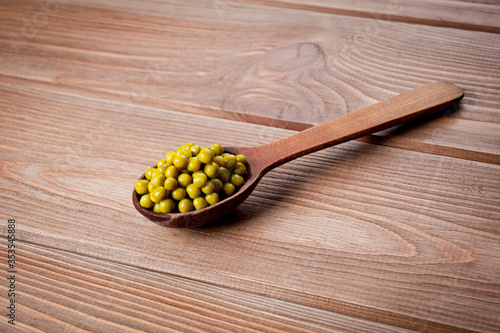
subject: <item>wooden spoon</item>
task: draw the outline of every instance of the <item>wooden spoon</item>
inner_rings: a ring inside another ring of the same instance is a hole
[[[295,134],[280,140],[259,146],[253,147],[225,147],[225,151],[246,156],[248,160],[247,176],[244,185],[234,195],[206,208],[185,213],[160,214],[141,207],[139,203],[139,196],[134,189],[132,198],[134,206],[144,216],[162,226],[191,228],[203,225],[213,221],[232,211],[249,196],[263,176],[272,169],[298,157],[338,144],[395,126],[445,109],[457,102],[463,97],[463,91],[453,84],[444,82],[436,82],[414,89],[373,105]]]

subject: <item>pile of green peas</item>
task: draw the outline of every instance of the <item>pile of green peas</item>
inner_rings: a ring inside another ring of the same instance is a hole
[[[135,190],[140,196],[140,206],[158,213],[182,213],[205,208],[233,195],[244,183],[247,172],[247,158],[243,155],[234,155],[224,151],[223,147],[217,143],[212,144],[209,148],[196,145],[192,143],[186,143],[175,151],[169,151],[164,159],[160,159],[157,163],[157,167],[146,169],[145,178],[138,180],[135,185]]]

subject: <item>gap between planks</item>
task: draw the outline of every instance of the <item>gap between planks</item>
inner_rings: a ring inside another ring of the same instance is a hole
[[[399,1],[393,1],[386,4],[388,8],[387,12],[380,12],[370,11],[365,8],[359,9],[349,4],[344,7],[328,3],[320,3],[316,4],[300,3],[291,1],[271,0],[227,0],[231,2],[274,7],[286,9],[314,12],[333,15],[346,16],[398,22],[456,29],[494,33],[500,33],[500,26],[494,25],[488,25],[466,22],[460,22],[445,18],[439,17],[434,19],[420,16],[411,16],[409,12],[405,15],[391,12],[390,7],[400,5]],[[459,8],[463,11],[467,11],[467,8]],[[365,5],[371,6],[369,0]],[[446,8],[441,9],[446,10]]]
[[[76,251],[70,251],[58,247],[24,240],[16,239],[16,243],[25,246],[40,247],[49,251],[54,250],[62,254],[67,258],[67,254],[80,256],[108,264],[116,264],[128,268],[141,270],[169,276],[171,278],[186,280],[190,282],[243,293],[299,305],[305,307],[332,312],[342,316],[345,315],[352,317],[356,320],[367,320],[371,322],[383,324],[419,332],[446,333],[450,332],[457,333],[474,333],[475,331],[453,326],[447,324],[430,321],[393,312],[350,303],[345,301],[337,300],[294,290],[270,285],[256,281],[252,282],[251,288],[244,284],[243,285],[235,284],[231,285],[207,281],[190,277],[147,268],[116,260],[105,259],[98,256],[87,253],[83,254]]]
[[[132,99],[124,97],[118,93],[92,90],[81,87],[67,86],[63,84],[58,84],[30,79],[14,77],[0,74],[0,81],[32,87],[67,94],[75,94],[90,97],[108,99],[124,102],[136,105],[141,105],[163,109],[174,110],[178,112],[206,116],[214,118],[229,120],[290,130],[301,131],[314,126],[315,125],[291,121],[284,119],[279,119],[256,115],[239,113],[221,109],[215,109],[198,105],[191,105],[180,102],[165,102],[165,100],[156,100],[153,98],[146,98],[136,97]],[[354,140],[361,142],[408,150],[435,155],[455,158],[489,164],[500,165],[500,155],[486,152],[474,151],[464,148],[425,143],[403,138],[399,136],[390,136],[370,135]]]

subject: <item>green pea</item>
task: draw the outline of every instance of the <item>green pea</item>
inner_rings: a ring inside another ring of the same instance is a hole
[[[226,183],[223,188],[224,194],[227,196],[231,196],[235,193],[236,189],[235,185],[234,185],[231,183]]]
[[[219,173],[220,169],[219,165],[217,163],[213,162],[210,164],[205,165],[204,170],[205,173],[208,177],[213,178],[217,177]]]
[[[193,178],[193,184],[194,184],[199,188],[201,188],[206,185],[206,184],[208,180],[207,176],[203,173],[197,173]]]
[[[224,167],[220,167],[219,170],[219,174],[218,176],[222,183],[228,183],[231,177],[231,173],[228,169]]]
[[[157,168],[160,168],[161,166],[168,165],[166,161],[166,159],[161,159],[159,160],[158,160],[157,164]]]
[[[186,197],[186,191],[184,188],[180,187],[179,187],[173,191],[172,192],[171,194],[173,199],[180,201]]]
[[[246,166],[242,163],[237,161],[236,166],[234,170],[234,173],[240,175],[240,176],[244,176],[245,175],[247,171]]]
[[[187,173],[180,174],[177,180],[179,185],[183,187],[187,187],[188,185],[192,183],[192,177],[191,175]]]
[[[164,173],[168,167],[170,165],[165,164],[164,165],[160,165],[157,169],[159,172]]]
[[[177,178],[179,175],[179,169],[173,165],[171,166],[169,166],[165,172],[165,176],[168,178],[173,178],[177,179]]]
[[[173,162],[174,166],[178,168],[179,169],[183,169],[187,167],[188,163],[188,157],[185,157],[187,156],[180,154],[182,155],[176,155]]]
[[[196,157],[190,157],[188,161],[187,170],[191,172],[195,172],[200,170],[201,166],[201,161]]]
[[[207,196],[206,194],[205,199],[209,205],[213,205],[219,202],[219,197],[217,193],[213,193],[208,195]]]
[[[222,156],[220,155],[218,155],[214,157],[213,162],[218,164],[219,166],[220,167],[224,167],[224,160]]]
[[[213,143],[210,148],[215,156],[217,155],[221,155],[224,151],[223,146],[217,143]]]
[[[213,152],[210,149],[206,148],[202,148],[197,156],[202,163],[207,164],[211,164],[213,160],[214,156]]]
[[[198,210],[202,209],[208,206],[208,204],[204,197],[198,197],[193,200],[193,204],[195,209]]]
[[[164,183],[164,187],[168,190],[172,191],[176,189],[178,185],[177,179],[173,178],[166,178],[165,182]]]
[[[243,164],[247,164],[247,157],[245,155],[239,154],[235,156],[237,160],[237,162],[239,162]]]
[[[164,174],[154,175],[150,182],[156,187],[163,186],[166,179],[166,178]]]
[[[210,194],[214,193],[215,189],[215,184],[210,181],[208,181],[205,186],[201,188],[201,192],[202,190],[204,194]]]
[[[191,151],[189,147],[182,147],[181,149],[180,147],[176,154],[177,156],[182,155],[186,156],[188,159],[192,157],[192,155]]]
[[[167,199],[162,201],[159,203],[159,208],[160,212],[165,214],[167,213],[171,213],[175,208],[175,202],[171,199]]]
[[[183,199],[179,202],[178,207],[179,211],[182,213],[188,212],[193,210],[193,202],[189,199],[185,198],[187,199]]]
[[[244,181],[243,177],[237,174],[233,174],[231,177],[231,183],[238,187],[242,185]]]
[[[156,176],[161,175],[165,172],[161,172],[163,171],[156,169],[158,168],[155,168],[152,173],[151,178],[151,179],[155,177]]]
[[[146,194],[142,196],[140,200],[140,205],[143,207],[148,209],[153,207],[154,206],[154,202],[152,201],[150,195],[148,194]]]
[[[210,181],[214,186],[214,192],[219,193],[223,187],[223,185],[222,180],[214,178],[216,179],[211,179]]]
[[[135,187],[136,192],[141,195],[145,194],[149,192],[148,187],[149,181],[146,179],[141,179],[136,182]]]
[[[153,202],[157,203],[165,199],[167,194],[167,190],[162,186],[156,188],[150,193],[150,197]]]
[[[187,194],[188,194],[191,199],[194,199],[200,196],[202,191],[200,188],[199,188],[194,184],[189,184],[186,189]]]
[[[165,159],[167,164],[169,165],[173,165],[173,159],[175,158],[176,152],[172,151],[170,151],[166,154],[166,158]]]
[[[190,148],[190,150],[192,154],[192,156],[194,156],[198,155],[201,149],[198,145],[192,145]]]
[[[145,176],[147,180],[151,180],[153,172],[156,171],[156,168],[150,168],[146,170],[145,175]]]
[[[224,165],[227,169],[231,169],[235,167],[237,162],[237,160],[235,156],[231,154],[224,156]]]

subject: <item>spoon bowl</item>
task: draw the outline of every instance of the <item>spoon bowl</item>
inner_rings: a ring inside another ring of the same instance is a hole
[[[167,227],[191,228],[203,225],[218,219],[238,207],[253,191],[262,177],[269,171],[291,160],[310,153],[373,133],[444,110],[460,100],[463,96],[463,91],[458,87],[450,83],[442,82],[435,82],[406,92],[389,99],[287,137],[267,144],[253,147],[225,147],[225,150],[234,154],[242,154],[246,156],[248,161],[247,174],[245,182],[235,194],[211,206],[198,210],[182,213],[160,214],[144,208],[139,203],[140,198],[134,189],[132,196],[132,200],[135,207],[143,216],[160,225]]]
[[[216,220],[230,212],[242,203],[252,192],[261,178],[254,171],[255,168],[248,162],[247,169],[247,173],[244,184],[241,187],[235,194],[215,204],[199,210],[195,210],[185,213],[175,213],[167,214],[157,213],[143,207],[139,203],[140,197],[134,189],[132,197],[133,203],[136,209],[144,216],[150,220],[158,224],[166,227],[189,228],[200,226]],[[252,154],[253,147],[224,147],[225,151],[235,155],[242,154],[249,158],[253,158],[255,154]],[[145,178],[144,174],[139,179]]]

